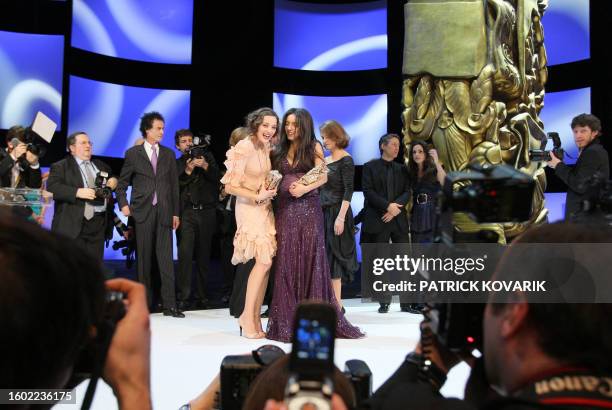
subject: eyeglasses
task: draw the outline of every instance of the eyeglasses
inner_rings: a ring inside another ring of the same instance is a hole
[[[255,361],[259,364],[263,366],[267,366],[271,364],[286,354],[279,346],[268,344],[260,347],[252,351],[252,356]]]

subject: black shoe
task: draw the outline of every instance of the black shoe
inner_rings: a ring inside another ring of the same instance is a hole
[[[268,308],[262,313],[261,313],[260,317],[263,318],[268,318],[269,316],[269,308]]]
[[[424,307],[424,305],[422,304],[401,304],[401,310],[402,312],[406,312],[414,314],[421,314]]]
[[[189,301],[185,301],[181,300],[182,301],[177,301],[177,309],[181,310],[182,311],[188,310],[191,308],[191,304]]]
[[[209,300],[206,298],[202,298],[204,299],[199,299],[194,302],[193,307],[193,308],[198,309],[207,309],[209,304]]]
[[[378,310],[378,313],[388,313],[389,309],[389,303],[380,303],[380,306]]]
[[[177,318],[183,318],[185,317],[184,313],[180,310],[176,308],[170,308],[168,309],[164,309],[163,311],[163,315],[166,316],[171,316]]]

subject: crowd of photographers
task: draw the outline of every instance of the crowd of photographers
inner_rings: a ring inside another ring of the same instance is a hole
[[[0,293],[0,321],[5,337],[0,338],[2,351],[6,353],[0,367],[0,386],[7,389],[55,389],[76,385],[75,374],[85,377],[98,373],[113,389],[121,409],[151,409],[150,368],[150,327],[145,288],[140,284],[120,279],[105,281],[99,263],[73,250],[74,242],[31,223],[22,223],[2,212],[0,216],[0,262],[3,266]],[[403,360],[398,359],[399,369],[369,397],[357,393],[338,369],[331,370],[333,393],[316,383],[309,394],[302,385],[302,397],[327,397],[332,408],[395,409],[529,409],[542,408],[585,409],[608,408],[612,405],[612,329],[606,324],[612,314],[612,306],[608,304],[536,304],[527,302],[518,293],[512,303],[489,302],[484,310],[482,358],[475,359],[466,352],[452,352],[435,338],[423,341]],[[283,403],[298,395],[286,388],[296,373],[308,375],[309,371],[291,365],[293,358],[279,354],[268,355],[262,350],[257,352],[264,370],[253,382],[244,403],[244,409],[279,409],[291,403]],[[612,231],[604,224],[594,225],[559,223],[532,228],[518,238],[516,243],[564,243],[569,242],[612,243]],[[439,392],[449,370],[461,360],[467,360],[472,369],[463,400],[443,398]],[[194,409],[235,408],[220,404],[224,382],[217,377],[202,394],[183,407]],[[125,294],[124,311],[117,316],[110,307],[109,290]],[[93,345],[107,353],[83,366],[82,356]],[[513,244],[496,270],[495,276],[512,269]],[[107,327],[115,329],[107,343],[103,342]],[[16,405],[12,408],[28,408],[28,405]],[[599,255],[604,263],[607,256]]]
[[[109,195],[96,192],[96,178],[106,171],[105,187],[113,189],[116,185],[105,163],[91,159],[91,144],[86,133],[80,132],[68,137],[69,159],[53,164],[47,187],[54,194],[57,218],[67,218],[51,233],[32,223],[24,223],[0,209],[0,259],[1,273],[0,302],[1,350],[6,353],[0,369],[0,386],[5,389],[56,389],[74,386],[84,378],[102,377],[113,389],[120,409],[151,409],[149,299],[144,285],[121,279],[105,281],[100,262],[105,229],[112,227]],[[243,405],[246,409],[322,408],[318,407],[297,407],[292,382],[297,374],[312,376],[311,383],[297,386],[307,392],[302,397],[322,397],[330,408],[397,409],[585,409],[612,408],[612,328],[605,324],[612,313],[612,304],[539,304],[526,301],[520,293],[512,300],[492,300],[483,308],[481,357],[475,358],[468,351],[449,350],[423,323],[421,343],[398,364],[398,370],[371,395],[357,392],[338,368],[330,370],[328,385],[304,369],[296,368],[291,357],[259,350],[252,354],[263,370],[251,384]],[[569,168],[552,154],[549,164],[568,186],[568,207],[572,213],[584,208],[584,201],[592,200],[593,193],[585,188],[584,181],[596,174],[606,182],[609,177],[608,157],[597,141],[602,128],[596,117],[584,115],[576,117],[571,124],[580,154],[576,167]],[[184,219],[179,246],[191,247],[202,227],[211,224],[218,199],[216,192],[218,176],[207,178],[215,159],[199,155],[184,155],[181,184],[188,186],[191,180],[208,181],[215,194],[195,189],[181,189],[181,206],[189,206],[194,215],[190,222]],[[530,228],[512,243],[612,243],[612,230],[606,223],[580,224],[566,222]],[[19,137],[23,130],[13,128],[8,149],[0,154],[2,186],[40,188],[39,158]],[[465,360],[472,368],[463,400],[444,398],[439,391],[450,368]],[[222,376],[182,408],[200,409],[233,408],[222,403],[223,380]],[[512,270],[515,246],[509,245],[494,275],[503,275]],[[203,303],[207,260],[198,261],[198,294]],[[185,154],[192,145],[184,142],[194,135],[185,130],[177,137],[176,144]],[[73,250],[84,244],[97,259]],[[602,269],[607,269],[607,254],[599,255]],[[112,298],[115,291],[125,295],[122,302]],[[11,408],[30,408],[21,402]],[[179,302],[184,293],[179,282]],[[179,317],[176,309],[169,314]]]

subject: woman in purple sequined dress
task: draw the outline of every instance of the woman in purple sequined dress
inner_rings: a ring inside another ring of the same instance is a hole
[[[363,333],[356,327],[350,324],[340,309],[333,291],[325,247],[323,215],[317,188],[326,182],[326,176],[307,186],[295,182],[315,166],[323,162],[323,152],[319,143],[315,140],[312,116],[305,109],[289,109],[285,115],[281,124],[281,141],[273,157],[273,168],[278,170],[283,176],[278,192],[276,215],[277,249],[273,297],[270,309],[267,330],[267,338],[290,343],[295,310],[298,304],[305,300],[315,300],[328,302],[335,307],[337,314],[336,337],[341,338],[356,338],[363,337]]]

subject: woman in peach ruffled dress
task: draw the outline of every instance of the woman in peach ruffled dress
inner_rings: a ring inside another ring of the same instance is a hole
[[[276,135],[279,121],[276,113],[271,108],[261,108],[249,114],[246,119],[246,126],[251,134],[239,142],[227,152],[227,159],[225,163],[227,171],[221,181],[225,186],[226,192],[237,197],[235,210],[237,230],[234,239],[234,252],[231,263],[237,265],[255,258],[255,264],[249,275],[247,286],[244,309],[239,319],[240,333],[249,338],[265,338],[260,319],[260,311],[268,280],[268,272],[272,264],[272,259],[276,253],[275,224],[270,200],[276,195],[276,190],[267,190],[263,183],[271,168],[270,157],[270,140]]]

